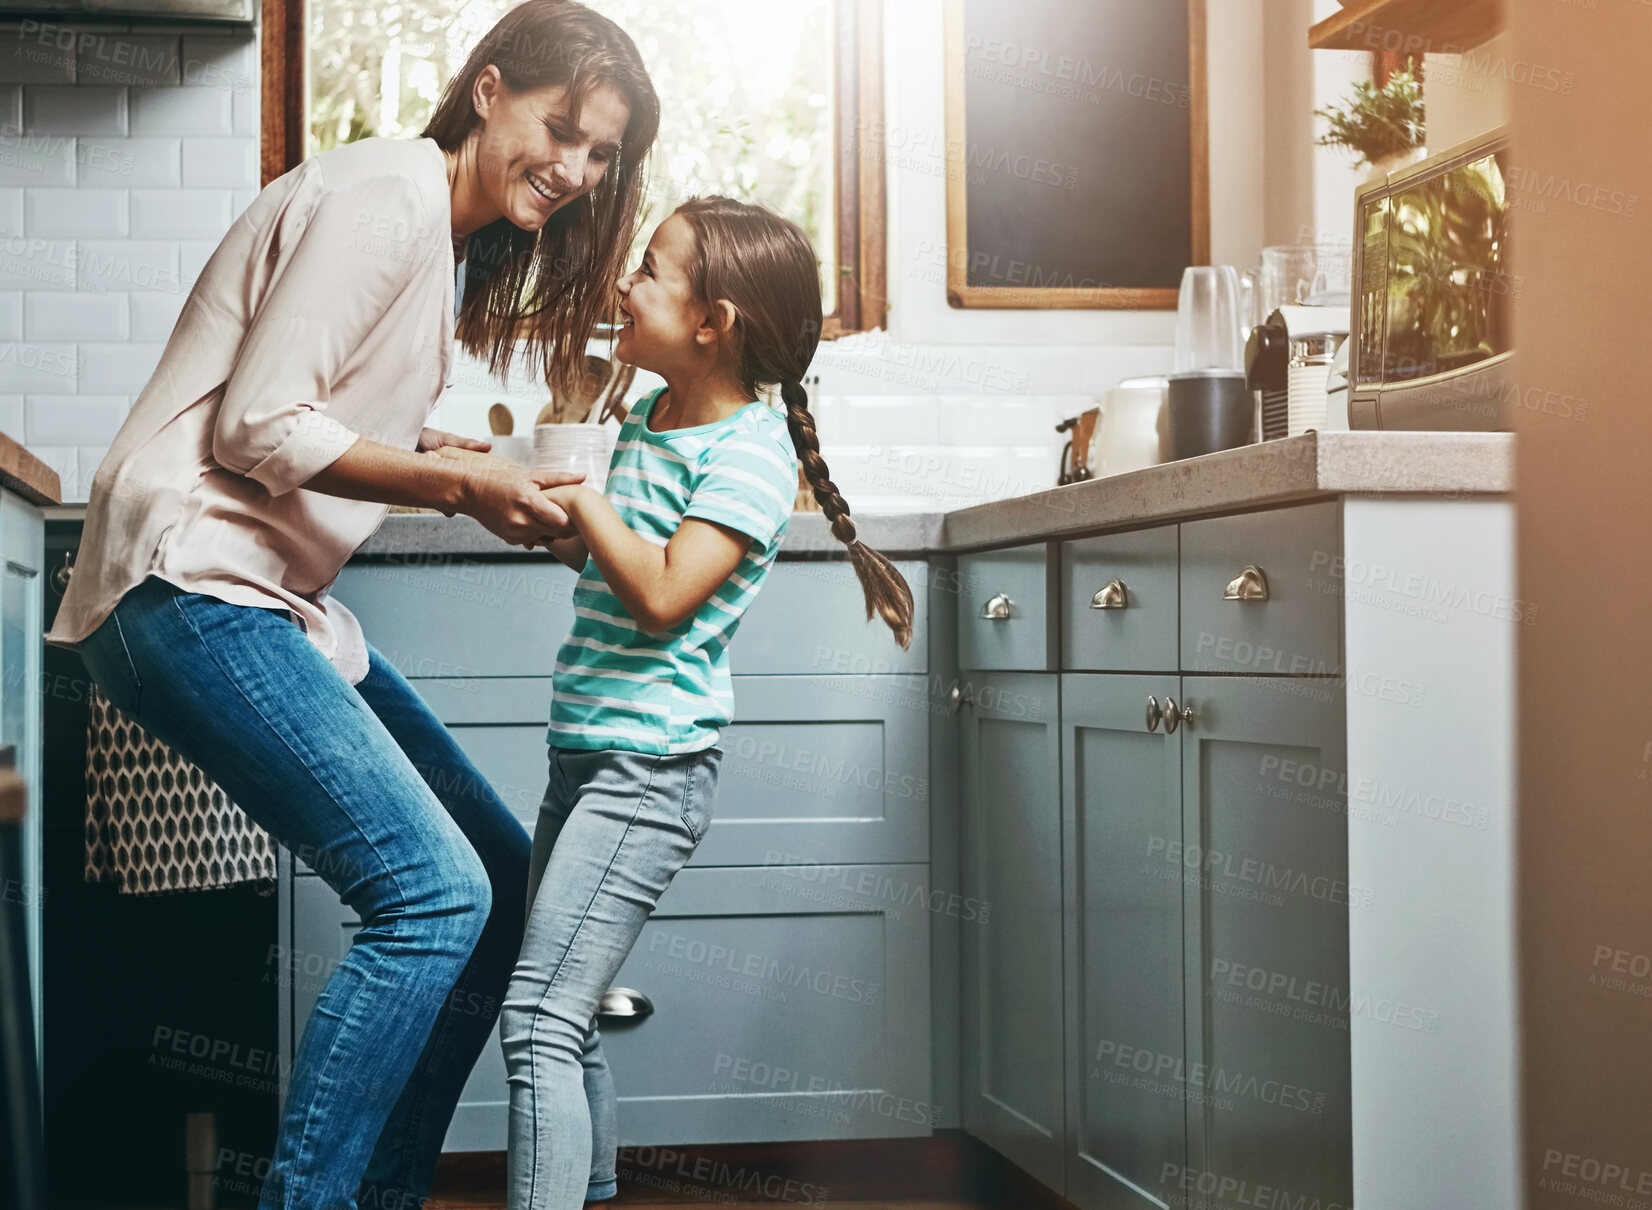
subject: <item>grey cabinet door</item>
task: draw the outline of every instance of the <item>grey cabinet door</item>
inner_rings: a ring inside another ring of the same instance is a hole
[[[1212,1179],[1231,1189],[1268,1187],[1293,1204],[1352,1204],[1349,1032],[1348,912],[1370,908],[1366,892],[1348,885],[1343,697],[1333,681],[1310,679],[1185,677],[1182,689],[1195,718],[1183,727],[1184,843],[1161,855],[1163,868],[1182,879],[1186,897],[1186,1066],[1175,1076],[1187,1095],[1190,1188]]]
[[[1147,701],[1180,696],[1176,675],[1065,675],[1061,685],[1066,963],[1067,1104],[1066,1199],[1087,1210],[1121,1210],[1165,1205],[1164,1176],[1186,1167],[1185,1101],[1171,1073],[1182,1064],[1184,1043],[1183,900],[1180,870],[1163,862],[1163,854],[1182,841],[1181,735],[1147,727]]]
[[[1059,771],[1059,680],[1055,674],[1005,672],[968,675],[966,684],[971,700],[960,713],[963,895],[980,906],[977,919],[962,926],[964,1127],[1052,1189],[1064,1190],[1064,1127],[1061,818]]]
[[[613,985],[646,995],[654,1011],[635,1021],[601,1018],[599,1027],[618,1093],[621,1144],[626,1146],[921,1136],[931,1132],[928,878],[924,864],[683,869],[661,898]]]
[[[646,995],[653,1011],[638,1021],[599,1024],[619,1095],[622,1145],[652,1145],[917,1136],[930,1134],[935,1114],[930,1091],[928,868],[922,865],[682,869],[660,901],[614,984]],[[319,878],[292,879],[292,932],[281,978],[297,1040],[330,972],[347,952],[360,921]],[[506,1148],[508,1113],[506,1070],[496,1031],[471,1073],[444,1144],[447,1151],[498,1151]]]

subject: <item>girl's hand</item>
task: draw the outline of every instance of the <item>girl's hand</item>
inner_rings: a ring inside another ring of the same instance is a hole
[[[461,447],[442,446],[431,452],[436,456],[462,462],[465,473],[460,510],[478,519],[486,528],[507,542],[530,548],[547,540],[567,537],[574,533],[567,510],[550,500],[548,490],[581,483],[584,475],[553,472],[532,472],[513,461]]]
[[[431,452],[445,447],[487,452],[491,450],[491,441],[469,438],[427,427],[422,429],[416,448],[417,452]]]

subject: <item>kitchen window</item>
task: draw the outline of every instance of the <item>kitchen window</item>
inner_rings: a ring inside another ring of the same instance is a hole
[[[661,97],[662,122],[647,181],[642,229],[632,253],[635,264],[652,228],[684,198],[697,193],[724,193],[767,206],[800,223],[821,256],[826,338],[881,326],[885,312],[885,177],[882,145],[873,136],[882,129],[882,0],[603,0],[585,1],[626,29],[638,44]],[[509,0],[453,5],[445,0],[265,0],[263,58],[265,89],[262,180],[265,184],[313,154],[368,135],[417,138],[445,84],[483,33],[512,6]]]

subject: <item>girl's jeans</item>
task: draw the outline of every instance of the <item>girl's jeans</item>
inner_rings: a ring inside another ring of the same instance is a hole
[[[718,746],[683,754],[657,755],[614,749],[590,751],[552,747],[549,782],[533,839],[527,936],[503,1006],[502,1037],[509,1087],[508,1203],[511,1210],[578,1210],[584,1200],[610,1199],[616,1192],[617,1131],[615,1090],[596,1027],[595,1012],[663,892],[694,851],[710,823],[722,753]]]
[[[357,912],[363,926],[325,984],[297,1047],[261,1210],[412,1206],[426,1198],[444,1137],[462,1088],[491,1031],[521,941],[530,843],[526,832],[405,679],[373,648],[367,678],[353,687],[324,658],[285,611],[234,605],[151,578],[132,589],[80,649],[88,670],[111,703],[202,769],[258,824],[305,861]]]

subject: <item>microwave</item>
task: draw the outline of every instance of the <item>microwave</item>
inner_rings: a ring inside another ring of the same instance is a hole
[[[1361,187],[1356,193],[1348,369],[1348,416],[1351,429],[1458,431],[1510,430],[1518,407],[1518,388],[1513,378],[1513,306],[1520,284],[1511,267],[1510,221],[1514,203],[1507,128],[1502,128]]]

